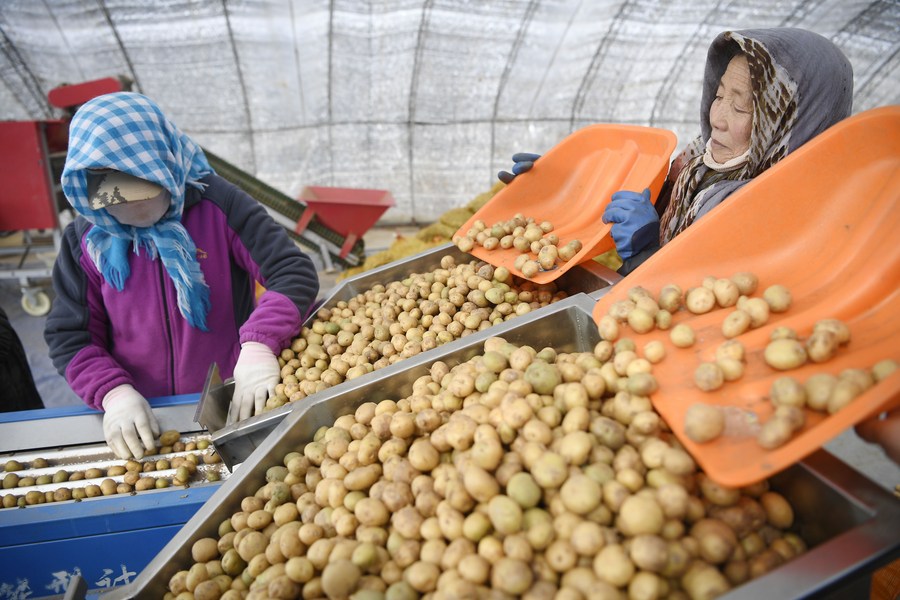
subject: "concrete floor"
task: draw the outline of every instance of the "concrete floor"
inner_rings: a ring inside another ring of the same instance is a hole
[[[54,369],[47,355],[47,347],[42,335],[46,318],[27,315],[21,305],[22,294],[18,279],[2,278],[3,273],[0,269],[0,304],[7,313],[25,348],[37,387],[47,408],[80,404],[81,400],[73,393],[64,379]],[[880,485],[891,490],[900,483],[900,466],[888,459],[880,448],[863,442],[850,429],[826,445],[828,450]],[[379,227],[371,229],[365,236],[367,252],[372,253],[388,248],[398,235],[409,235],[418,229],[407,227]],[[320,297],[325,297],[336,283],[338,273],[320,272]],[[36,267],[52,265],[53,257],[51,252],[33,256],[32,266]],[[41,287],[53,297],[52,288],[49,279],[35,279],[28,282],[33,286]],[[9,241],[0,240],[0,248]]]

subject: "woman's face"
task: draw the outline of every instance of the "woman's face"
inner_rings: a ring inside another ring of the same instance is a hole
[[[749,66],[745,54],[737,54],[730,62],[720,81],[715,97],[710,109],[711,140],[710,151],[717,163],[723,163],[744,153],[749,147],[753,121],[753,108]]]
[[[146,200],[132,201],[105,207],[109,214],[122,224],[137,227],[148,227],[156,223],[166,212],[170,205],[170,194],[165,190],[155,197]]]

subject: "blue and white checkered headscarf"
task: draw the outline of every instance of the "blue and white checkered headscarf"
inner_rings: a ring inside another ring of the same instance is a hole
[[[70,122],[68,153],[61,180],[63,190],[72,207],[94,225],[85,239],[89,256],[108,283],[121,292],[130,274],[127,248],[130,243],[137,255],[143,248],[152,259],[160,258],[177,291],[179,310],[191,326],[206,331],[206,318],[210,305],[210,292],[196,257],[196,246],[181,222],[186,185],[204,189],[199,179],[213,172],[201,148],[168,119],[153,101],[138,93],[118,92],[96,97],[80,107]],[[171,194],[169,209],[158,222],[148,227],[134,227],[121,224],[104,208],[91,209],[87,190],[87,169],[114,169],[160,185]]]

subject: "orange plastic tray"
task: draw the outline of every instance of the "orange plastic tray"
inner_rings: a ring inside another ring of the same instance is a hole
[[[700,316],[681,310],[674,315],[673,324],[687,322],[694,328],[698,342],[688,350],[674,347],[665,330],[639,335],[626,327],[620,335],[632,337],[640,348],[654,338],[666,344],[667,356],[652,369],[661,388],[651,396],[654,405],[706,473],[722,485],[741,486],[761,480],[793,464],[860,421],[900,403],[900,373],[894,373],[832,416],[806,409],[807,423],[786,445],[767,451],[755,441],[755,428],[774,412],[768,397],[771,381],[787,373],[803,381],[816,372],[838,373],[845,368],[870,368],[885,357],[900,361],[900,106],[865,111],[836,125],[777,164],[690,227],[600,299],[593,312],[597,322],[614,302],[626,297],[630,288],[640,285],[655,293],[670,282],[685,288],[699,285],[705,276],[729,277],[739,271],[753,271],[759,278],[758,297],[770,284],[786,285],[794,298],[788,312],[771,314],[768,324],[739,336],[748,353],[744,376],[711,393],[698,390],[693,381],[694,368],[702,361],[714,361],[715,350],[724,340],[720,323],[733,308],[718,309]],[[818,319],[837,318],[849,325],[852,340],[832,360],[789,371],[776,371],[764,364],[762,353],[774,326],[789,326],[805,339]],[[742,427],[729,420],[724,436],[703,444],[694,443],[683,434],[684,412],[695,402],[727,406]]]
[[[611,225],[602,223],[601,217],[613,193],[622,190],[642,191],[649,186],[654,202],[663,184],[677,137],[671,131],[649,127],[609,124],[598,124],[583,128],[569,135],[539,159],[531,170],[517,177],[512,183],[501,190],[457,231],[464,235],[479,218],[489,227],[496,223],[509,220],[518,212],[537,221],[551,221],[562,245],[576,238],[582,242],[582,249],[574,258],[548,271],[541,271],[529,279],[537,283],[546,283],[554,280],[574,266],[613,248],[614,244],[609,234]],[[513,265],[520,252],[513,248],[488,251],[477,245],[470,254],[495,266],[504,266],[520,278],[523,274]]]

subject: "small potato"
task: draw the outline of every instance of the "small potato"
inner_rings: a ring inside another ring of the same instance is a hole
[[[742,343],[737,340],[728,340],[716,348],[716,360],[720,361],[724,359],[732,359],[743,362],[745,358],[745,349]]]
[[[825,330],[830,331],[836,335],[840,345],[846,345],[850,340],[850,331],[847,325],[838,319],[823,319],[818,321],[817,321],[813,328],[813,331]]]
[[[647,343],[644,347],[643,350],[644,357],[650,362],[654,364],[658,363],[666,356],[665,347],[661,341],[656,340]]]
[[[637,307],[629,312],[626,318],[628,324],[635,332],[643,334],[653,330],[655,326],[655,321],[654,316],[642,308]]]
[[[782,405],[793,406],[801,408],[806,405],[806,389],[804,385],[791,376],[783,376],[774,380],[770,388],[770,399],[773,404],[777,406]]]
[[[722,371],[724,379],[727,382],[738,380],[743,375],[744,369],[744,364],[742,361],[732,358],[717,358],[716,363]]]
[[[768,303],[764,300],[760,298],[749,298],[741,305],[738,307],[747,312],[750,317],[750,328],[759,328],[767,323],[770,315],[770,308]]]
[[[716,280],[713,286],[713,292],[715,296],[717,304],[721,307],[730,307],[735,305],[740,294],[740,291],[735,283],[729,279],[720,278]]]
[[[806,415],[804,409],[796,406],[782,405],[775,408],[774,418],[782,419],[786,420],[794,431],[802,428],[805,423]]]
[[[731,279],[736,285],[742,295],[748,296],[754,293],[758,286],[758,277],[751,272],[740,272],[733,275]]]
[[[730,339],[738,336],[744,333],[750,328],[751,320],[749,313],[743,310],[738,309],[727,315],[722,324],[722,332],[725,337]]]
[[[662,287],[659,294],[658,303],[660,308],[672,313],[676,312],[681,308],[683,300],[683,292],[679,286],[673,284],[669,284]]]
[[[858,396],[863,393],[864,389],[855,381],[848,379],[841,379],[839,378],[833,389],[828,401],[827,410],[830,414],[834,414],[852,402]]]
[[[707,404],[695,403],[690,406],[685,415],[684,431],[688,438],[698,443],[703,443],[714,439],[718,437],[723,433],[725,425],[725,419],[724,414],[719,407]]]
[[[692,313],[697,314],[703,314],[712,310],[716,304],[716,298],[712,290],[705,287],[697,287],[689,290],[686,295],[685,304],[686,308]]]
[[[785,312],[790,307],[792,300],[790,291],[784,286],[779,284],[775,284],[767,288],[763,293],[763,298],[768,304],[771,311],[777,313]]]
[[[814,331],[806,341],[806,349],[809,359],[813,362],[820,363],[828,361],[837,354],[839,345],[838,339],[836,334],[830,331],[823,329]]]
[[[688,324],[679,324],[672,328],[670,335],[670,339],[675,346],[681,348],[687,348],[691,346],[695,343],[695,335],[693,330]]]
[[[720,366],[716,363],[708,362],[703,362],[695,369],[694,378],[695,383],[702,391],[713,391],[720,388],[724,383],[724,374]]]
[[[773,417],[766,422],[761,428],[757,436],[757,440],[760,446],[767,449],[773,449],[781,446],[791,439],[794,429],[791,422],[783,418]]]
[[[181,435],[179,431],[175,430],[168,430],[159,435],[159,442],[161,447],[170,446],[179,441]]]
[[[665,519],[662,509],[654,497],[635,494],[627,497],[621,505],[616,523],[617,527],[627,536],[634,536],[642,534],[655,535],[661,531]]]
[[[778,370],[788,370],[800,367],[807,361],[807,354],[803,344],[796,340],[786,339],[779,339],[768,343],[764,352],[764,360],[770,366]]]
[[[794,519],[793,509],[788,501],[779,493],[770,491],[763,494],[759,500],[765,512],[768,523],[773,526],[780,529],[787,529],[792,526]]]
[[[352,561],[345,559],[339,559],[334,561],[330,561],[326,564],[322,573],[321,583],[323,592],[330,598],[348,598],[352,592],[356,590],[358,583],[362,574],[359,568]]]
[[[809,408],[819,411],[826,411],[827,409],[829,400],[838,381],[837,377],[828,373],[818,373],[809,377],[806,381],[804,385],[806,393],[806,403]]]
[[[194,561],[200,563],[206,563],[219,557],[219,553],[217,545],[217,540],[214,538],[201,538],[192,544],[192,556]]]
[[[770,334],[770,342],[778,339],[799,339],[798,333],[792,329],[786,326],[778,326],[773,329]]]
[[[601,317],[598,322],[598,331],[602,340],[615,341],[619,338],[619,328],[618,321],[612,316],[607,314]]]
[[[884,359],[875,364],[872,368],[872,375],[875,382],[880,382],[889,376],[900,367],[897,362],[892,359]]]

